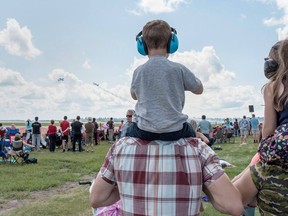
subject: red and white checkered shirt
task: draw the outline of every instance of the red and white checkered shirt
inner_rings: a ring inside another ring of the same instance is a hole
[[[219,163],[219,158],[209,146],[195,138],[191,138],[181,139],[177,141],[146,141],[130,137],[125,137],[113,145],[106,156],[104,163],[99,173],[105,181],[111,184],[117,184],[118,186],[122,203],[121,207],[122,211],[122,215],[185,215],[199,215],[201,199],[202,185],[207,186],[220,177],[224,172]]]

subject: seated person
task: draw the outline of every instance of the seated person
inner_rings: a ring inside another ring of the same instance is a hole
[[[28,144],[22,140],[21,141],[21,137],[20,134],[16,134],[13,142],[12,143],[12,150],[11,148],[8,152],[8,157],[11,156],[15,155],[20,156],[23,154],[23,148],[24,146],[28,146],[32,148],[36,147],[35,146]]]
[[[207,144],[211,141],[202,133],[198,131],[197,130],[197,123],[193,118],[192,120],[191,118],[190,123],[193,129],[196,133],[196,138],[199,138]]]
[[[133,117],[133,124],[127,130],[127,136],[136,137],[145,140],[150,140],[175,141],[181,138],[194,137],[196,136],[195,132],[187,121],[188,116],[182,112],[185,101],[185,90],[197,95],[202,94],[203,90],[202,82],[186,67],[179,63],[170,61],[168,57],[170,53],[174,53],[178,47],[178,41],[176,29],[170,27],[168,23],[162,20],[153,20],[144,25],[143,30],[137,36],[138,51],[142,49],[142,45],[145,44],[145,55],[148,55],[148,61],[134,70],[130,91],[132,98],[137,101],[135,108],[135,113]]]

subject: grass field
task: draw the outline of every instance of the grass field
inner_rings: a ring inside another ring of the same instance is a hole
[[[62,153],[59,148],[55,153],[51,153],[47,150],[40,152],[31,152],[30,157],[34,157],[38,159],[38,163],[29,165],[6,164],[0,163],[1,182],[0,193],[0,215],[13,216],[22,216],[27,215],[31,216],[70,215],[91,215],[91,209],[88,202],[88,186],[84,186],[77,184],[81,180],[89,180],[93,178],[98,171],[110,146],[106,141],[101,141],[100,145],[96,146],[96,152],[87,152],[77,153],[68,152]],[[232,168],[226,168],[225,171],[231,179],[242,171],[249,163],[257,148],[257,144],[253,144],[250,138],[248,145],[240,147],[238,138],[235,143],[216,144],[221,146],[224,150],[216,151],[220,158],[224,159],[236,166]],[[200,215],[211,216],[223,215],[213,209],[208,201],[204,203],[205,211]]]

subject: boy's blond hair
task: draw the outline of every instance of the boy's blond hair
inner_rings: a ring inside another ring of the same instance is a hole
[[[168,43],[171,36],[171,28],[168,23],[162,20],[152,20],[154,21],[149,21],[143,28],[143,39],[148,49],[153,49],[164,48],[164,49],[168,47]]]

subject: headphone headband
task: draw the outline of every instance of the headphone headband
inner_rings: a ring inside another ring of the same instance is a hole
[[[167,52],[171,54],[177,51],[179,45],[178,36],[177,38],[177,33],[176,29],[171,27],[171,33],[168,41],[167,48]],[[143,34],[141,30],[136,36],[137,48],[138,52],[142,55],[148,55],[148,50],[145,42],[143,39]]]

